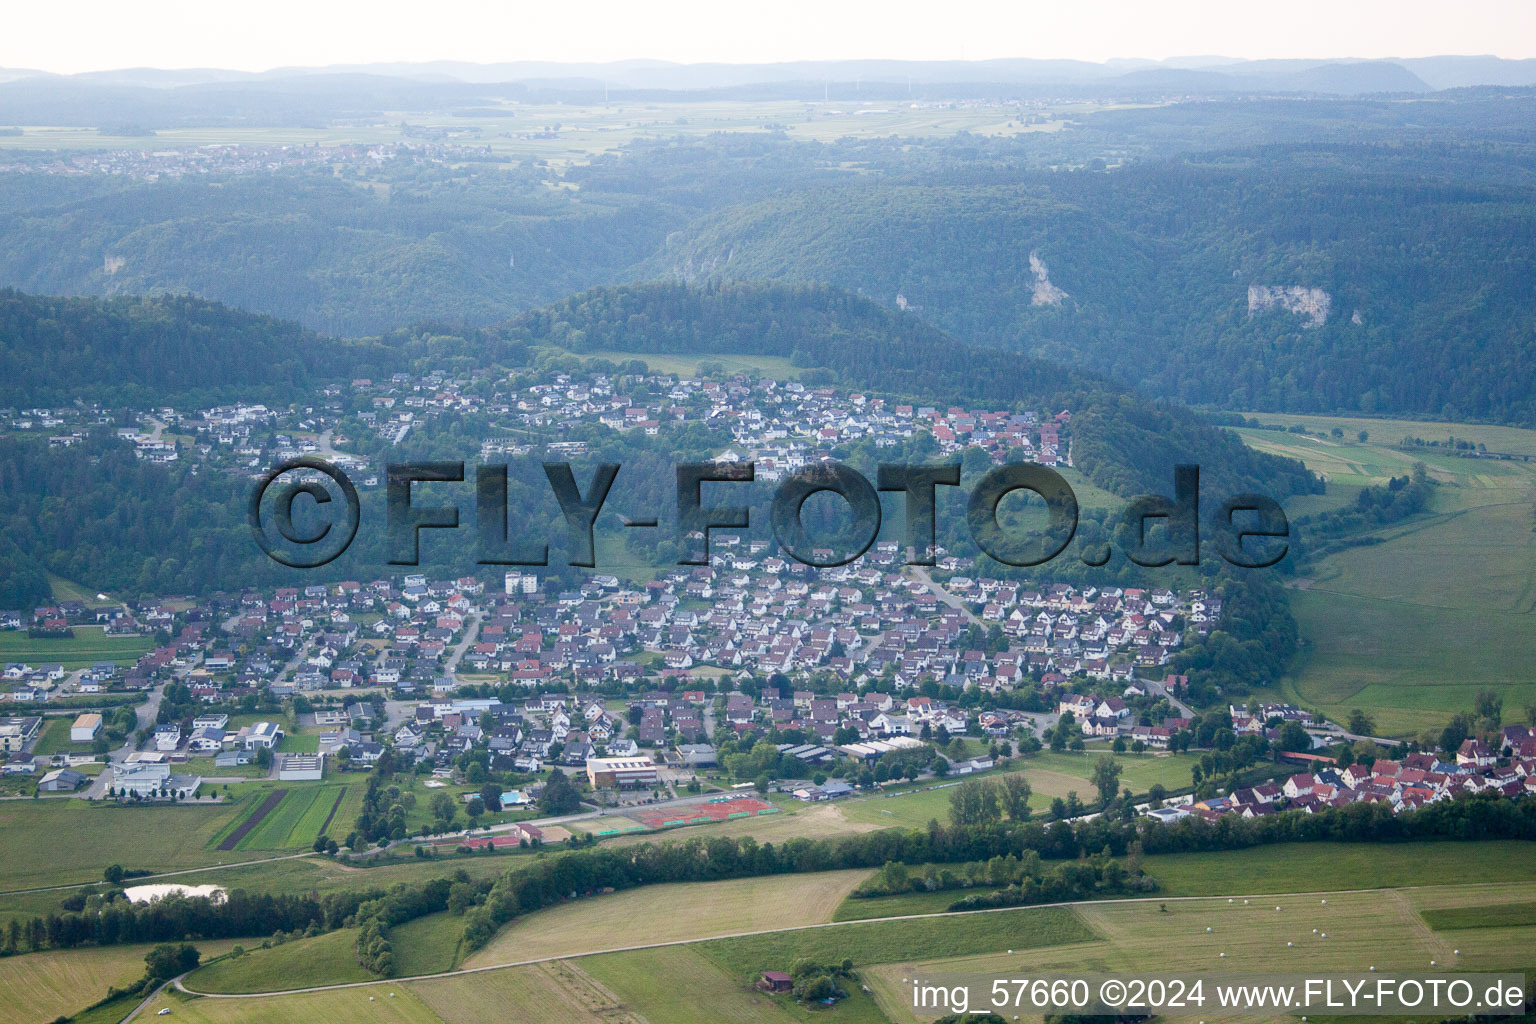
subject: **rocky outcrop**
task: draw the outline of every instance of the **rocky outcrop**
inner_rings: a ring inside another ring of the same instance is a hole
[[[1060,305],[1069,294],[1049,281],[1047,265],[1038,257],[1038,250],[1028,254],[1029,266],[1035,278],[1033,286],[1032,305],[1038,306],[1051,305]]]
[[[1326,323],[1331,307],[1331,296],[1324,289],[1299,286],[1276,286],[1250,285],[1248,291],[1248,315],[1279,309],[1308,319],[1307,327],[1318,327]]]

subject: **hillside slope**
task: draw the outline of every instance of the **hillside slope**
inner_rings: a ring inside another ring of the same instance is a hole
[[[648,269],[689,279],[826,280],[890,304],[905,303],[962,340],[1068,361],[1180,401],[1233,408],[1411,414],[1536,423],[1536,380],[1527,369],[1536,359],[1536,190],[1508,166],[1514,155],[1494,148],[1402,152],[1343,146],[1269,148],[1136,166],[1107,174],[1037,174],[1014,184],[961,187],[877,183],[798,192],[717,210],[672,237]]]
[[[1014,353],[963,344],[913,315],[886,308],[842,289],[820,284],[722,283],[698,287],[664,282],[593,289],[513,320],[503,329],[504,337],[528,345],[553,344],[578,352],[619,351],[641,353],[748,353],[789,357],[802,366],[830,368],[845,385],[916,398],[927,405],[982,403],[1072,410],[1075,424],[1074,460],[1097,484],[1122,494],[1163,493],[1170,489],[1174,464],[1195,462],[1215,490],[1261,490],[1278,495],[1309,492],[1317,484],[1298,462],[1255,453],[1230,432],[1208,426],[1182,408],[1143,399],[1104,379]]]

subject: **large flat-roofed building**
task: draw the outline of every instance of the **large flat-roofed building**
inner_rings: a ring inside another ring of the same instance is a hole
[[[173,796],[178,799],[190,799],[196,794],[201,784],[201,777],[188,775],[172,775],[169,764],[142,761],[123,764],[116,767],[109,788],[121,796],[136,795],[142,798],[156,798],[162,795]]]
[[[90,743],[100,734],[102,727],[102,718],[100,714],[94,713],[86,713],[78,716],[72,724],[70,738],[72,743]]]
[[[290,754],[281,756],[278,774],[279,781],[319,781],[323,775],[323,755],[313,754]]]
[[[626,758],[589,758],[586,763],[588,778],[594,788],[625,788],[655,785],[659,778],[656,765],[647,758],[630,757]]]

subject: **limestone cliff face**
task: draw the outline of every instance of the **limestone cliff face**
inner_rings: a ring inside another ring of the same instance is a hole
[[[1049,305],[1060,305],[1069,294],[1049,281],[1047,265],[1038,257],[1038,250],[1028,254],[1029,266],[1035,278],[1033,286],[1032,305],[1038,306]]]
[[[1271,311],[1277,308],[1296,315],[1306,317],[1308,321],[1305,326],[1314,327],[1325,325],[1331,309],[1331,296],[1324,289],[1299,286],[1278,286],[1250,285],[1248,291],[1248,310],[1250,317],[1256,313]]]

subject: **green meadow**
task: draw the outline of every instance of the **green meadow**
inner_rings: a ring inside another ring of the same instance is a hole
[[[98,661],[109,661],[119,664],[131,664],[154,646],[150,637],[106,637],[102,629],[95,626],[74,626],[74,637],[52,638],[30,638],[24,630],[0,632],[0,662],[23,662],[34,666],[57,663],[68,669],[88,667]]]
[[[1344,439],[1246,429],[1238,431],[1253,448],[1298,458],[1326,477],[1329,494],[1292,514],[1352,500],[1359,489],[1410,472],[1414,462],[1423,462],[1439,485],[1429,512],[1373,532],[1372,543],[1328,555],[1294,583],[1293,606],[1303,644],[1294,674],[1278,682],[1275,694],[1341,718],[1357,707],[1371,714],[1382,734],[1413,735],[1440,727],[1453,713],[1470,709],[1476,692],[1491,688],[1503,696],[1506,721],[1524,720],[1526,707],[1536,702],[1536,682],[1529,670],[1536,652],[1536,462],[1463,458],[1446,449],[1396,447],[1405,435],[1444,441],[1451,436],[1517,455],[1536,454],[1536,431],[1475,425],[1258,414],[1263,422],[1301,423],[1311,430],[1344,429]],[[1359,429],[1369,432],[1369,442],[1355,440]]]

